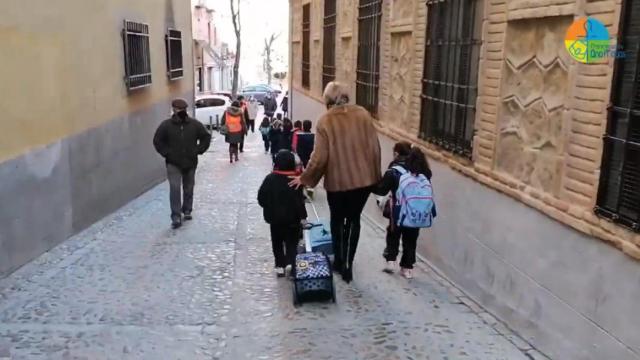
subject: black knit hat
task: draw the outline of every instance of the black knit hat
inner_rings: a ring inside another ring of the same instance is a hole
[[[274,160],[274,170],[285,171],[291,171],[295,170],[295,158],[293,153],[289,150],[283,149],[278,152]]]

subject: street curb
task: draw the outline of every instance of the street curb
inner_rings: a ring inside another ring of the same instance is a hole
[[[466,306],[469,310],[478,316],[486,324],[521,351],[528,358],[534,360],[552,360],[550,358],[535,348],[535,347],[509,327],[506,323],[500,320],[469,296],[462,288],[457,285],[422,255],[415,253],[418,260],[417,266],[444,287],[457,299],[459,304]],[[363,212],[362,215],[363,220],[380,232],[386,233],[386,227],[381,224],[370,216]]]

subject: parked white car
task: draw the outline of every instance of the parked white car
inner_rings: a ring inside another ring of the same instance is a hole
[[[230,100],[226,96],[220,95],[204,95],[196,97],[195,108],[196,119],[208,128],[211,123],[215,129],[218,123],[222,122],[222,117],[224,112],[231,104]],[[216,122],[217,118],[219,122]]]

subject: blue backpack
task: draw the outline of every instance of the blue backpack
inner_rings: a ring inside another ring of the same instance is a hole
[[[432,226],[433,220],[435,213],[435,205],[432,186],[429,180],[422,174],[416,176],[399,166],[392,167],[401,174],[399,181],[399,185],[395,197],[397,210],[394,212],[397,214],[396,225],[411,228],[428,228]]]

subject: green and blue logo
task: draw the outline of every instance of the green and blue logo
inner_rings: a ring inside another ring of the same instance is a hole
[[[571,57],[580,62],[586,64],[599,62],[607,57],[624,57],[624,52],[617,50],[611,43],[609,33],[605,25],[600,21],[594,18],[588,17],[577,19],[568,29],[565,39],[565,46]]]

